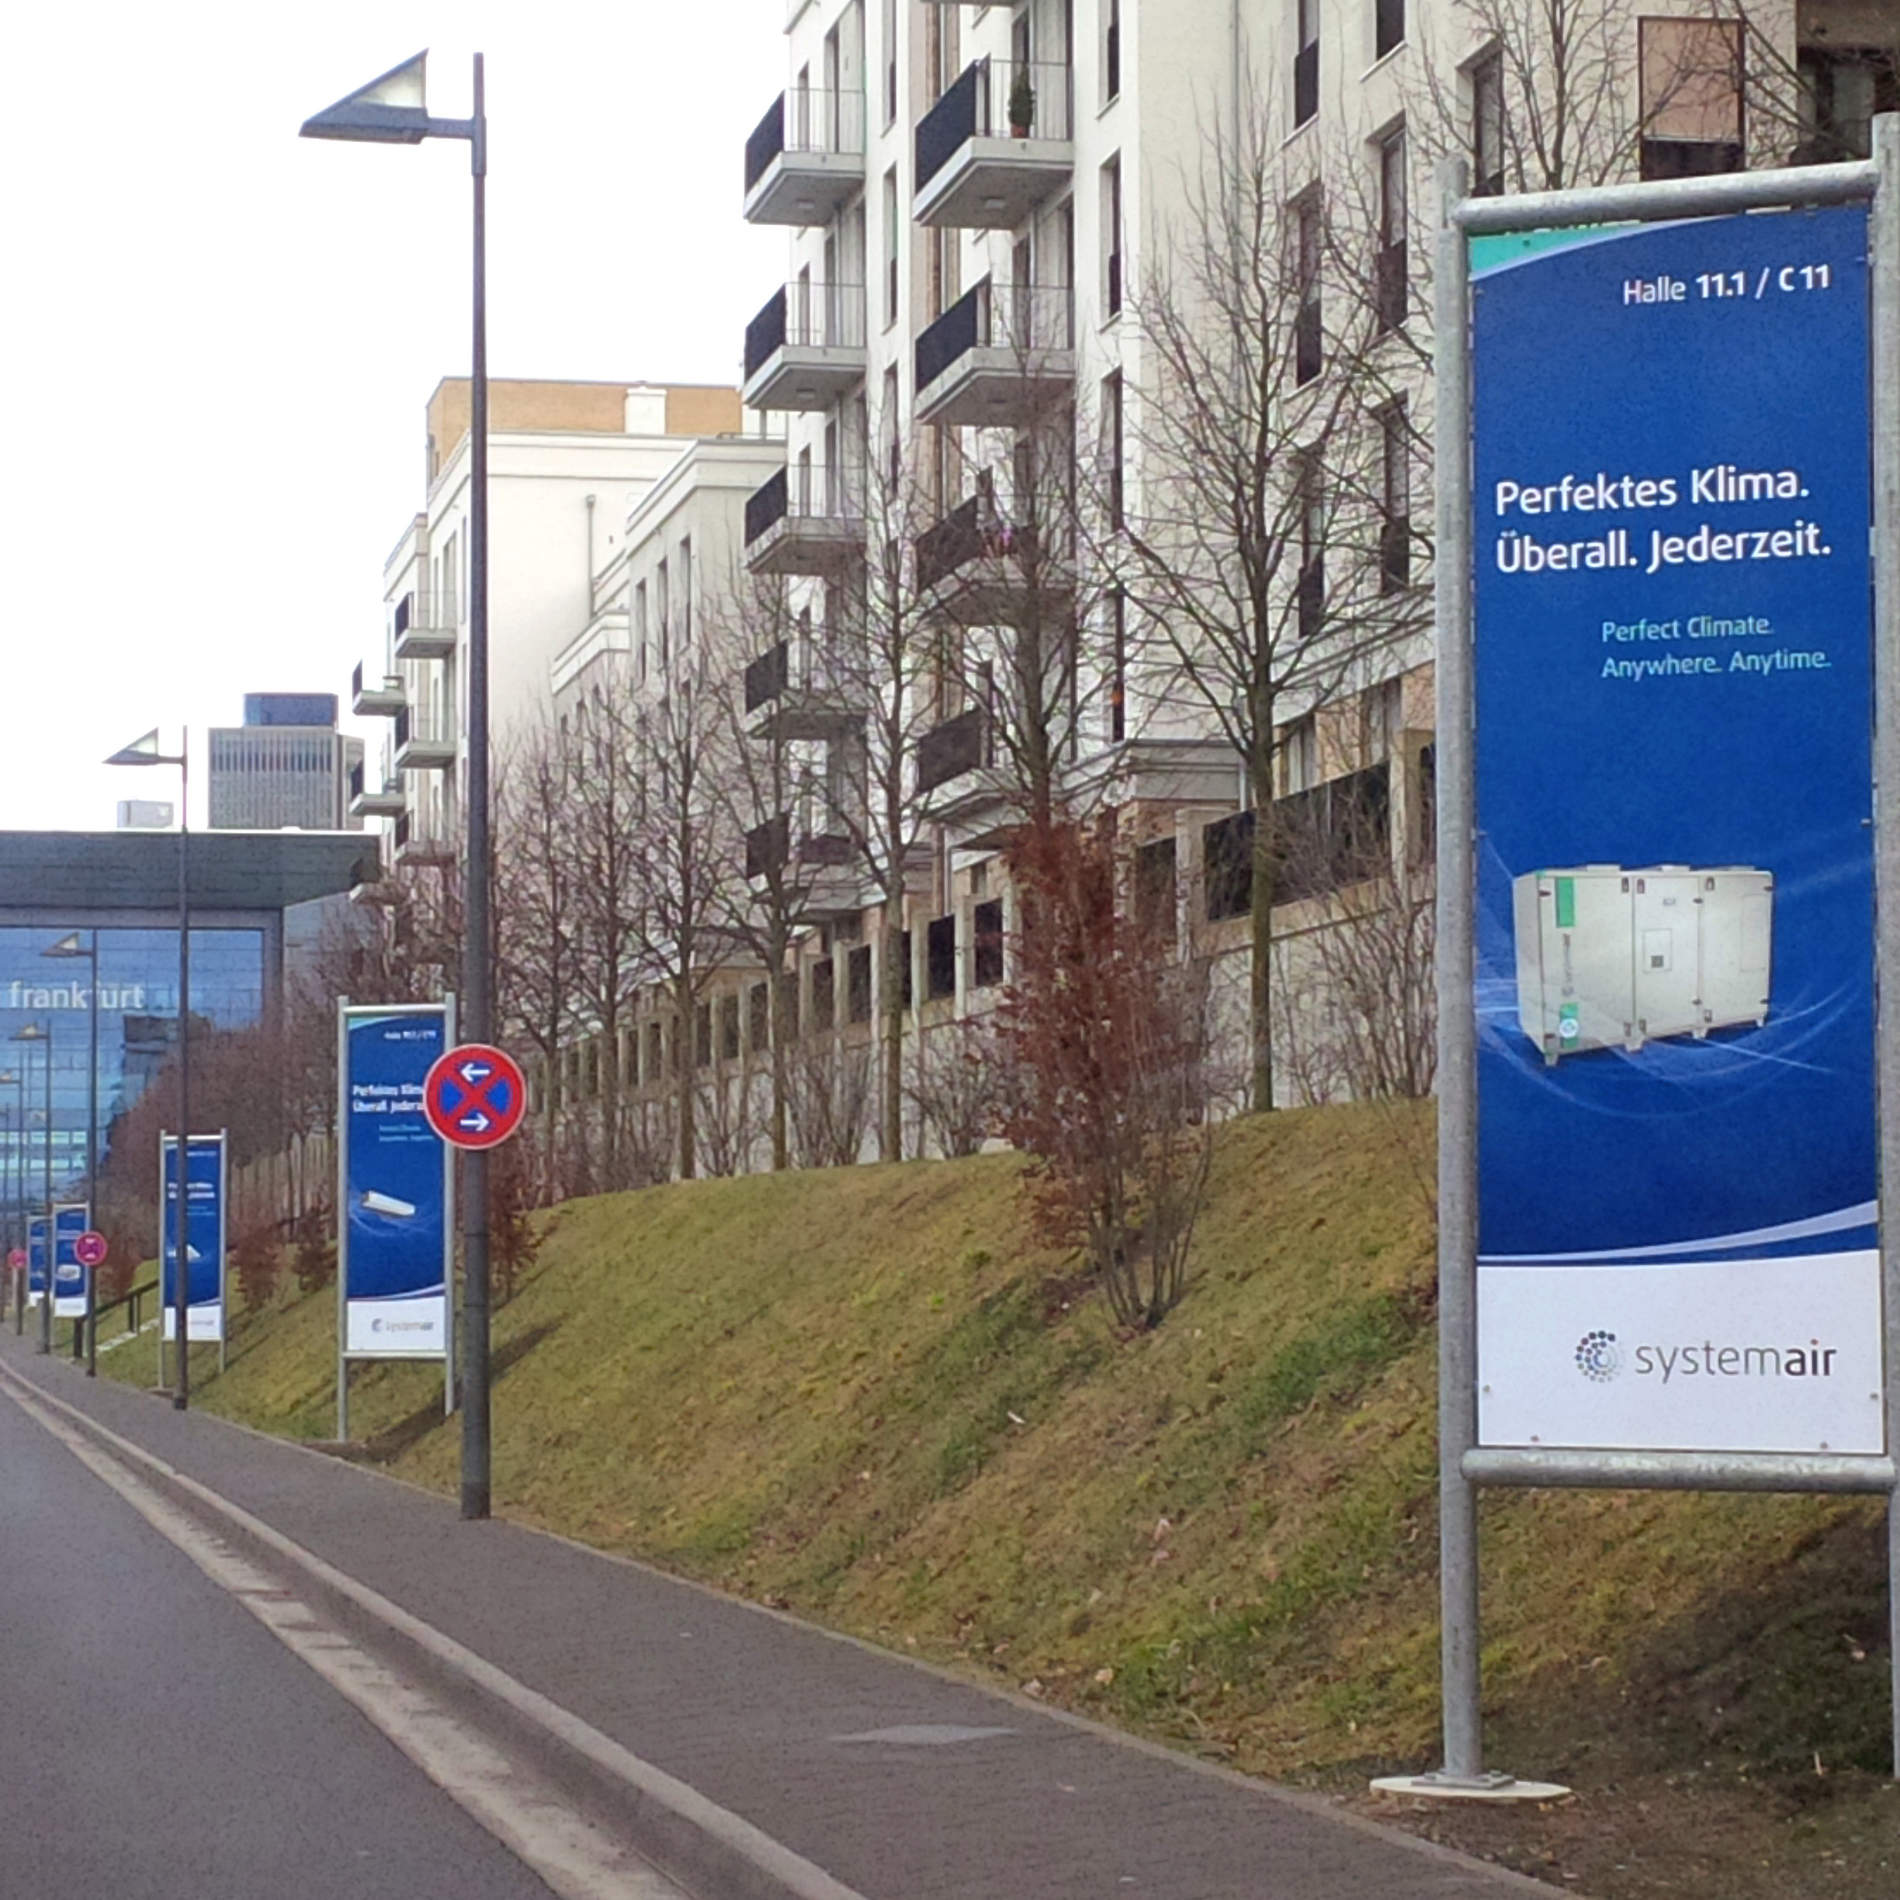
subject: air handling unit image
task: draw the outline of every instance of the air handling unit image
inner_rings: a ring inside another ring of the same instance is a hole
[[[1706,1035],[1713,1030],[1765,1024],[1769,1007],[1774,879],[1756,868],[1663,865],[1634,870],[1612,864],[1522,874],[1512,883],[1519,1023],[1549,1065],[1572,1054],[1618,1046],[1633,1053],[1653,1039]]]

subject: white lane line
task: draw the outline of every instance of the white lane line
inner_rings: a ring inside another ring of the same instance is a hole
[[[863,1896],[759,1828],[643,1758],[391,1600],[332,1565],[259,1518],[73,1407],[0,1365],[0,1383],[31,1394],[41,1403],[66,1415],[127,1459],[156,1473],[313,1578],[500,1701],[534,1725],[775,1881],[791,1900],[865,1900]]]
[[[321,1620],[310,1607],[163,1498],[123,1465],[9,1383],[9,1397],[30,1416],[369,1720],[453,1800],[522,1860],[561,1900],[686,1900],[682,1892],[604,1831],[583,1818],[472,1729]]]

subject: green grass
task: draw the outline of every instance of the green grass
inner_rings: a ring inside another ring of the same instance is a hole
[[[1072,1296],[1068,1263],[1025,1239],[1012,1156],[683,1184],[569,1204],[551,1218],[540,1262],[496,1319],[495,1494],[499,1510],[976,1671],[990,1672],[1113,1720],[1212,1746],[1251,1770],[1323,1780],[1432,1759],[1438,1707],[1430,1110],[1367,1108],[1250,1117],[1221,1129],[1188,1298],[1154,1334],[1118,1337],[1100,1301]],[[1886,1755],[1879,1511],[1870,1501],[1511,1492],[1484,1501],[1486,1688],[1494,1744],[1559,1775],[1726,1771],[1795,1776],[1813,1761],[1877,1772]],[[226,1377],[193,1371],[203,1405],[295,1438],[333,1434],[334,1292],[327,1290],[243,1319]],[[458,1428],[441,1424],[438,1371],[388,1363],[355,1374],[352,1426],[399,1474],[448,1491],[456,1482]],[[101,1363],[149,1383],[149,1336]]]

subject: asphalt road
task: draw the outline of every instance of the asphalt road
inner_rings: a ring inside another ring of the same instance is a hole
[[[548,1888],[439,1790],[374,1727],[12,1402],[0,1396],[0,1895],[13,1900],[353,1900],[452,1894],[459,1900],[548,1900]]]

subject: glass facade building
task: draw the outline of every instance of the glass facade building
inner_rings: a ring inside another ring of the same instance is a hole
[[[0,1088],[0,1199],[9,1232],[18,1232],[18,1208],[43,1206],[48,1168],[55,1200],[80,1187],[87,1172],[88,1069],[93,1010],[98,1010],[98,1153],[102,1167],[113,1117],[133,1106],[170,1058],[178,1027],[178,958],[176,929],[103,928],[97,931],[98,975],[96,998],[87,950],[94,933],[79,930],[80,956],[48,957],[45,951],[72,933],[57,928],[0,927],[0,1071],[18,1080]],[[266,932],[255,928],[194,928],[191,937],[191,1006],[194,1032],[248,1028],[262,1020],[266,1002]],[[51,1055],[51,1133],[49,1145],[45,1112],[48,1050]],[[14,1040],[29,1025],[50,1031],[50,1040]]]

